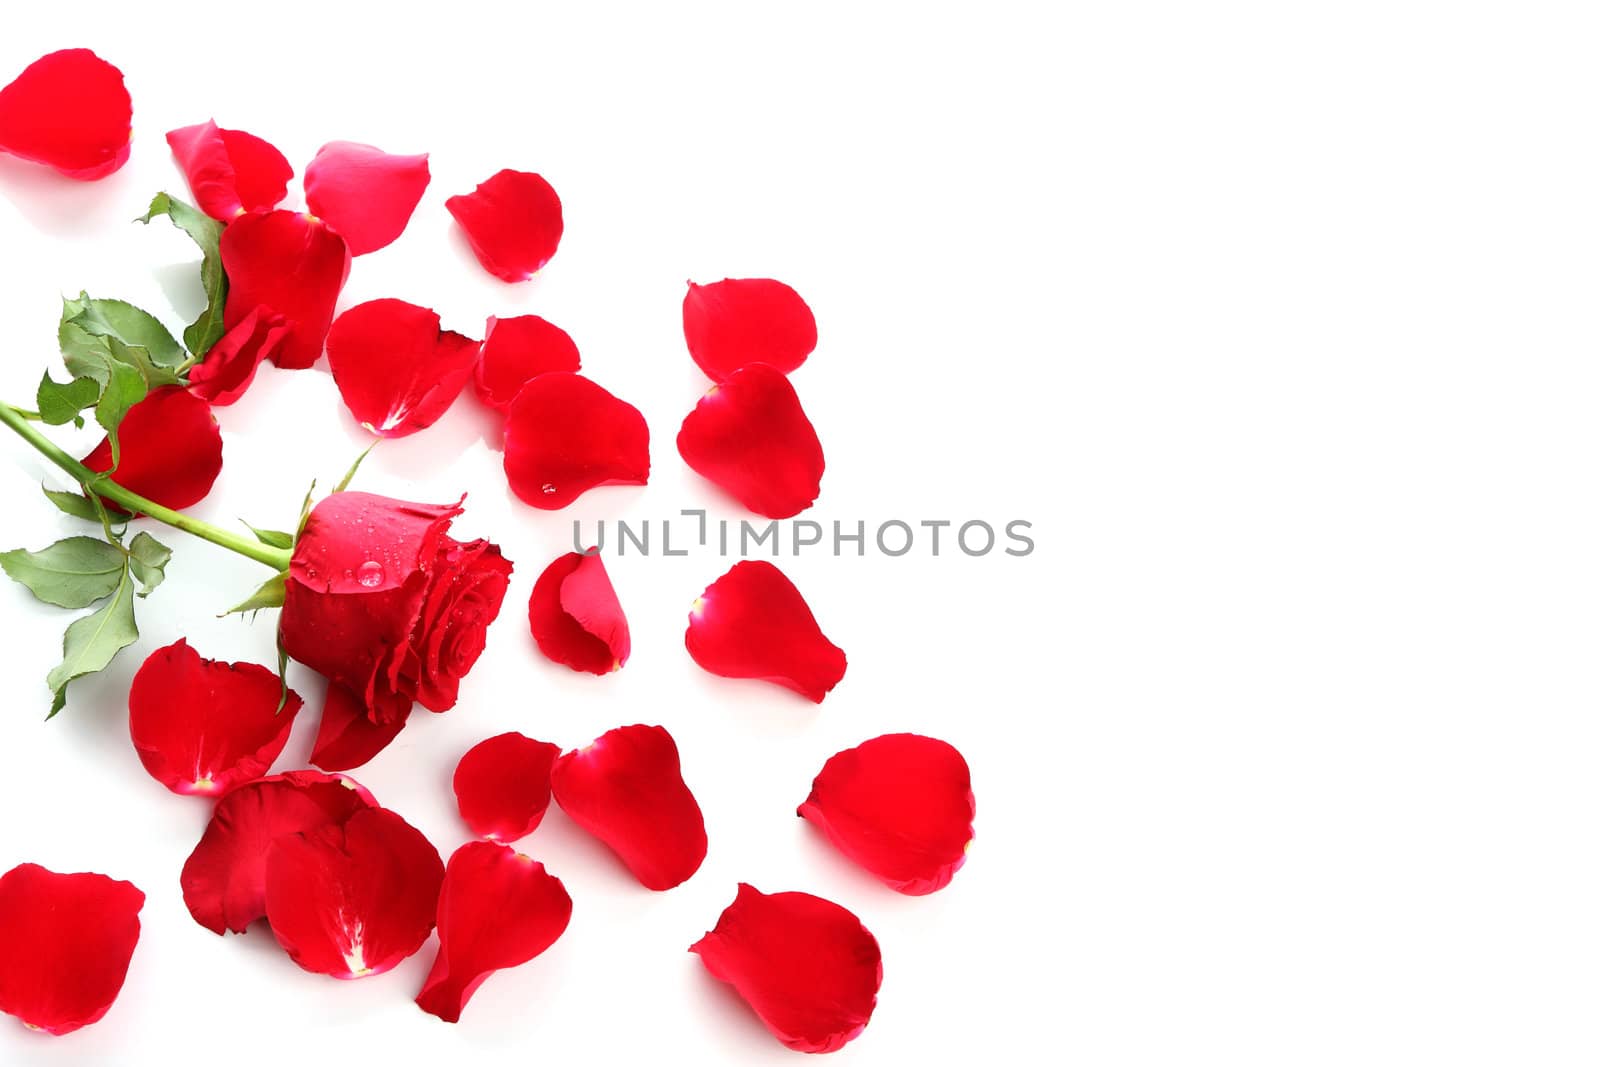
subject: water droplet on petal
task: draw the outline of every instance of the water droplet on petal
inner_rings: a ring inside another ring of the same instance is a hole
[[[556,493],[556,486],[551,483],[544,483],[541,487],[541,491],[545,494],[549,495]]]
[[[357,580],[362,587],[372,588],[381,584],[384,578],[384,570],[382,565],[374,560],[368,560],[360,565],[357,571]]]

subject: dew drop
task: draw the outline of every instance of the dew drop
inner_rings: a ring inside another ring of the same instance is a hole
[[[384,570],[382,565],[374,560],[368,560],[360,565],[357,571],[357,580],[362,587],[372,588],[381,584],[384,578]]]
[[[556,486],[551,483],[544,483],[541,487],[541,491],[547,495],[554,494],[556,491]]]

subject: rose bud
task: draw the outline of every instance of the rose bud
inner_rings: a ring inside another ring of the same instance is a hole
[[[459,683],[483,651],[486,629],[498,614],[512,568],[495,544],[483,540],[460,542],[447,535],[451,522],[462,510],[460,504],[439,505],[412,503],[363,492],[337,492],[321,501],[310,514],[298,538],[290,566],[280,622],[280,636],[286,653],[349,691],[375,725],[392,723],[408,714],[413,700],[438,713],[455,705]]]

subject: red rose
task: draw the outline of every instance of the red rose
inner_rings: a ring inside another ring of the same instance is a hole
[[[350,691],[376,725],[403,720],[414,700],[439,713],[455,705],[459,682],[484,649],[486,629],[499,612],[512,568],[497,546],[484,540],[461,542],[448,536],[448,528],[462,506],[410,503],[363,492],[337,492],[315,506],[294,546],[279,629],[286,653]]]

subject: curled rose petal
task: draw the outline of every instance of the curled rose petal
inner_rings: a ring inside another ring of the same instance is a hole
[[[329,682],[317,735],[309,760],[312,765],[329,772],[351,770],[366,764],[394,740],[408,721],[412,708],[411,701],[398,697],[385,701],[384,710],[375,714],[347,687],[336,682]]]
[[[566,931],[573,904],[561,881],[545,871],[544,865],[501,844],[470,842],[460,847],[449,859],[439,897],[437,919],[440,947],[431,970],[415,1001],[422,1009],[448,1022],[457,1022],[467,1001],[493,972],[527,963],[549,948]]]
[[[396,240],[404,230],[430,180],[427,154],[394,156],[372,146],[350,142],[332,142],[322,147],[306,170],[304,185],[308,208],[347,240],[353,255],[361,255],[381,249]]]
[[[825,899],[799,892],[764,894],[747,884],[740,884],[735,901],[722,913],[716,927],[690,948],[713,976],[732,985],[772,1033],[788,1048],[812,1054],[836,1051],[863,1031],[873,1012],[883,973],[879,943],[852,912]]]
[[[649,431],[638,410],[577,373],[549,372],[533,378],[519,392],[508,410],[505,427],[504,464],[511,487],[519,498],[534,507],[553,511],[569,504],[587,490],[604,485],[645,485],[649,475]]]
[[[685,645],[695,662],[710,673],[731,678],[754,678],[785,686],[819,704],[847,670],[845,653],[825,637],[800,592],[777,567],[760,559],[739,562],[703,592],[691,610]]]
[[[515,731],[485,739],[467,752],[458,763],[453,780],[459,813],[475,835],[499,842],[515,841],[531,833],[542,821],[551,797],[550,770],[562,751],[558,746],[526,737]]]
[[[345,240],[321,221],[300,212],[278,210],[241,214],[224,229],[220,242],[220,255],[230,284],[224,311],[225,326],[230,329],[259,307],[284,319],[288,331],[272,356],[278,366],[297,369],[310,367],[321,354],[336,303],[349,272],[351,256]]]
[[[756,513],[772,518],[789,518],[810,506],[818,496],[825,461],[818,437],[787,377],[769,365],[756,363],[741,368],[710,389],[684,421],[677,438],[678,451],[688,465]]]
[[[182,869],[180,880],[185,903],[196,922],[220,935],[229,930],[242,934],[251,922],[265,917],[265,878],[267,850],[280,837],[348,819],[354,812],[377,804],[369,793],[348,777],[296,770],[246,783],[220,797],[202,837]]]
[[[678,750],[670,734],[660,726],[634,725],[615,728],[585,747],[559,757],[551,771],[552,796],[570,818],[609,847],[647,889],[666,890],[684,882],[697,871],[706,854],[707,841],[701,809],[681,776]]]
[[[454,705],[460,681],[484,649],[486,627],[498,615],[513,565],[488,541],[458,542],[447,533],[461,506],[410,503],[368,493],[338,492],[317,503],[296,542],[278,631],[287,654],[348,689],[374,725],[391,726],[409,711],[413,700],[437,712]],[[356,765],[325,762],[326,748],[354,725],[344,716],[330,726],[329,717],[348,711],[335,694],[325,712],[317,762],[323,766]],[[350,739],[354,749],[365,749],[368,756],[394,735]]]
[[[417,951],[432,931],[445,867],[429,841],[397,814],[379,807],[359,810],[341,824],[328,824],[276,839],[268,851],[266,870],[266,912],[274,936],[297,964],[307,970],[349,980],[385,972]]]
[[[817,327],[811,309],[793,288],[774,279],[729,279],[701,286],[690,282],[683,304],[683,325],[686,342],[692,358],[712,380],[719,381],[749,363],[762,362],[786,374],[802,365],[817,343]]]
[[[504,169],[479,185],[473,193],[451,196],[445,205],[460,225],[480,263],[489,273],[507,282],[525,281],[543,267],[556,252],[563,232],[562,206],[556,192],[541,175]]]
[[[582,553],[567,553],[551,563],[535,583],[529,606],[530,629],[541,651],[547,658],[576,670],[602,675],[621,668],[627,661],[631,647],[628,625],[597,549]]]
[[[288,334],[288,324],[282,317],[266,308],[253,309],[222,336],[206,353],[203,359],[187,373],[189,391],[216,406],[225,406],[239,399],[251,383],[262,361],[273,356]]]
[[[208,403],[177,385],[155,390],[128,410],[119,427],[120,464],[111,477],[117,484],[168,508],[182,509],[197,503],[208,494],[222,468],[222,439]],[[109,436],[81,461],[91,470],[103,472],[112,469],[112,450]]]
[[[201,211],[225,223],[248,211],[270,211],[283,200],[294,170],[279,150],[266,141],[247,132],[221,129],[211,121],[170,131],[165,137]]]
[[[576,345],[565,331],[537,315],[526,315],[505,319],[489,318],[475,377],[475,388],[480,399],[489,406],[502,411],[507,409],[523,385],[537,375],[554,371],[577,372],[580,368],[580,356]]]
[[[293,691],[287,692],[280,712],[281,683],[274,672],[253,663],[226,663],[203,658],[182,639],[150,654],[136,674],[129,692],[129,724],[132,741],[146,770],[171,791],[182,794],[220,795],[237,784],[260,777],[283,750],[302,701]]]
[[[957,749],[943,741],[914,734],[892,734],[878,737],[829,758],[797,813],[818,827],[841,852],[901,893],[923,895],[945,887],[964,862],[973,836],[974,799],[968,765]]]
[[[54,52],[39,58],[0,91],[0,150],[54,168],[73,179],[92,180],[107,176],[127,162],[130,149],[132,104],[121,71],[89,50],[79,48]]]
[[[91,873],[60,874],[27,862],[0,876],[0,1010],[39,1030],[61,1036],[98,1021],[106,1014],[120,991],[140,935],[139,915],[145,900],[144,893],[130,883]]]
[[[394,298],[364,302],[342,313],[333,324],[327,339],[328,364],[347,408],[365,427],[384,437],[402,437],[432,425],[447,409],[472,375],[480,343],[461,334],[442,330],[436,312]]]

